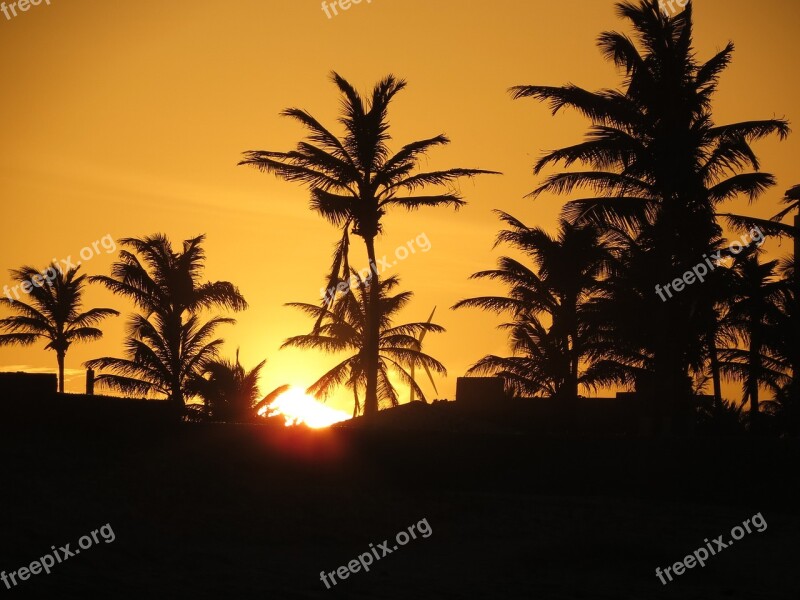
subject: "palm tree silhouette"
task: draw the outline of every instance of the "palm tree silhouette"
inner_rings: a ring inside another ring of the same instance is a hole
[[[592,92],[573,85],[559,87],[523,86],[512,88],[513,98],[531,97],[549,103],[554,113],[563,108],[574,108],[593,122],[585,141],[548,153],[536,163],[535,174],[552,164],[585,165],[585,170],[552,174],[531,195],[545,193],[568,194],[577,188],[588,188],[593,195],[566,203],[563,214],[572,222],[593,222],[605,228],[626,228],[638,244],[646,248],[650,266],[645,270],[668,281],[700,262],[721,231],[715,220],[716,206],[743,193],[753,200],[774,183],[773,175],[758,172],[759,163],[750,143],[775,133],[783,139],[790,132],[787,121],[780,119],[758,120],[725,125],[714,124],[710,107],[720,74],[730,62],[733,48],[731,43],[705,63],[697,63],[692,45],[692,2],[672,18],[660,11],[658,0],[643,0],[617,3],[618,14],[632,22],[636,41],[618,32],[604,32],[597,42],[603,54],[626,72],[623,89]],[[654,396],[664,406],[692,395],[688,370],[702,343],[689,324],[697,299],[690,293],[674,301],[657,304],[652,318],[658,325],[658,333],[647,340],[655,371]]]
[[[341,227],[343,234],[335,252],[328,287],[334,287],[341,276],[346,280],[349,272],[348,250],[349,246],[348,231],[363,238],[375,282],[379,280],[376,265],[375,239],[383,230],[381,219],[391,206],[411,211],[424,207],[449,206],[457,209],[465,203],[454,184],[462,178],[494,172],[475,169],[455,168],[441,171],[417,172],[419,160],[432,148],[448,144],[449,140],[443,135],[409,143],[392,156],[387,144],[389,139],[388,107],[394,96],[406,87],[406,82],[389,74],[374,87],[371,98],[367,101],[340,75],[334,72],[331,76],[342,95],[342,113],[339,120],[346,134],[339,139],[306,111],[298,108],[287,108],[282,114],[298,121],[309,131],[307,141],[302,141],[291,152],[248,151],[240,164],[250,165],[289,181],[296,181],[310,188],[312,209],[337,227]],[[380,285],[372,285],[370,298],[366,299],[365,352],[366,385],[364,411],[369,416],[378,411],[380,357]],[[430,195],[412,195],[429,186],[449,186],[448,190]]]
[[[497,280],[509,287],[508,296],[487,296],[462,300],[452,308],[475,307],[502,314],[510,313],[515,321],[503,325],[510,333],[513,349],[522,356],[503,358],[491,355],[479,360],[469,371],[479,373],[494,373],[505,378],[510,389],[520,394],[547,394],[576,399],[580,383],[587,385],[602,377],[595,369],[592,376],[580,374],[580,362],[589,356],[588,331],[581,319],[581,311],[591,297],[600,291],[599,280],[612,257],[596,229],[590,225],[574,225],[561,219],[558,236],[554,238],[541,228],[530,228],[507,213],[496,211],[509,228],[498,233],[496,244],[505,243],[525,254],[534,263],[534,270],[515,259],[506,256],[499,258],[497,269],[475,273],[472,278]],[[546,314],[552,324],[548,327],[540,320]]]
[[[204,321],[201,316],[202,310],[216,307],[239,311],[248,306],[235,285],[225,281],[201,282],[205,256],[202,246],[203,235],[183,241],[182,252],[173,251],[171,243],[163,233],[141,238],[126,238],[120,241],[124,249],[120,251],[119,260],[112,264],[112,276],[95,276],[91,280],[99,282],[115,293],[130,298],[141,312],[132,314],[128,327],[128,336],[125,342],[126,358],[103,357],[87,361],[86,365],[94,369],[108,369],[113,372],[98,375],[97,382],[124,393],[147,394],[163,394],[172,402],[177,412],[184,414],[185,399],[193,394],[189,385],[217,355],[222,339],[211,339],[219,325],[234,323],[234,319],[215,316]]]
[[[774,396],[773,400],[768,401],[766,408],[781,420],[781,429],[794,437],[800,432],[800,376],[800,343],[800,300],[798,296],[797,270],[796,265],[796,255],[782,260],[779,267],[783,280],[786,284],[778,305],[779,309],[778,320],[774,330],[776,334],[774,351],[786,373],[791,373],[791,378]]]
[[[234,361],[223,359],[214,359],[205,364],[202,372],[189,382],[188,388],[191,394],[200,397],[204,403],[204,411],[207,418],[218,421],[237,422],[251,421],[256,415],[254,408],[259,403],[260,395],[258,381],[266,360],[262,361],[248,372],[240,363],[238,349]]]
[[[797,423],[800,406],[800,380],[798,376],[800,369],[800,344],[796,343],[800,330],[800,326],[796,320],[800,312],[800,279],[797,275],[800,271],[798,263],[800,259],[800,183],[787,190],[781,202],[786,205],[781,211],[769,219],[764,219],[727,213],[723,214],[731,226],[741,229],[751,230],[755,227],[759,228],[765,235],[791,238],[793,242],[793,254],[790,260],[784,263],[781,270],[789,285],[782,303],[785,326],[779,330],[783,332],[784,348],[783,355],[787,364],[791,366],[792,380],[781,393],[779,397],[783,412]],[[793,220],[793,224],[783,223],[783,219],[793,211],[797,211]],[[793,431],[797,430],[796,424]]]
[[[721,367],[724,375],[743,384],[743,404],[749,401],[751,429],[755,431],[759,430],[759,386],[764,385],[777,393],[789,379],[774,351],[778,332],[776,327],[781,321],[780,306],[787,283],[776,277],[777,260],[760,263],[757,252],[749,252],[736,259],[732,268],[733,276],[733,293],[723,325],[734,332],[745,347],[734,347],[721,350]]]
[[[0,335],[0,345],[30,345],[40,340],[47,340],[46,349],[56,352],[58,371],[58,391],[64,394],[64,370],[66,353],[73,343],[96,340],[102,338],[102,331],[96,327],[105,317],[119,315],[118,311],[108,308],[94,308],[81,313],[82,296],[85,289],[86,275],[77,275],[79,267],[64,271],[49,267],[55,274],[48,279],[44,279],[39,271],[27,265],[18,269],[10,271],[12,278],[20,283],[27,282],[30,287],[31,302],[14,301],[6,297],[0,298],[0,304],[20,314],[0,319],[0,331],[7,332]],[[38,280],[41,284],[29,284]]]
[[[427,332],[443,332],[444,328],[429,321],[392,326],[392,317],[410,301],[413,292],[388,293],[400,283],[396,276],[389,277],[378,284],[371,278],[363,278],[353,269],[352,274],[355,285],[328,307],[304,303],[291,303],[286,305],[299,309],[320,322],[320,326],[309,334],[290,337],[281,347],[313,348],[329,352],[345,352],[352,353],[326,373],[307,389],[308,393],[325,398],[338,386],[344,384],[352,389],[354,396],[354,418],[363,409],[358,395],[367,389],[370,360],[366,349],[365,338],[367,334],[367,307],[372,285],[380,285],[378,311],[379,317],[378,398],[390,406],[398,406],[398,395],[389,378],[390,368],[424,401],[425,395],[405,367],[412,365],[446,375],[445,367],[438,361],[421,351],[420,334]]]

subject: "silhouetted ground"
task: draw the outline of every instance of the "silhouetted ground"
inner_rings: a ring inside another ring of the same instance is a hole
[[[11,598],[337,598],[360,599],[455,598],[628,599],[673,598],[722,599],[797,598],[799,525],[797,477],[800,452],[797,441],[758,440],[545,438],[524,435],[292,430],[260,426],[190,425],[136,430],[117,426],[100,431],[64,425],[17,430],[0,425],[2,458],[0,570],[16,570],[50,551],[110,522],[117,537],[113,543],[101,543],[8,591],[0,583],[0,595]],[[434,531],[376,562],[369,573],[358,572],[328,591],[319,579],[320,570],[331,571],[424,517]],[[729,540],[731,528],[760,511],[769,529],[750,535],[663,587],[654,569],[669,566],[721,533]]]

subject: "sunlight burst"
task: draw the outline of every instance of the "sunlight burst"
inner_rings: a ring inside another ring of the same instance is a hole
[[[280,415],[284,416],[287,426],[303,424],[313,428],[322,428],[349,419],[350,415],[322,404],[312,396],[305,393],[304,389],[299,387],[292,387],[262,409],[259,414],[269,417]]]

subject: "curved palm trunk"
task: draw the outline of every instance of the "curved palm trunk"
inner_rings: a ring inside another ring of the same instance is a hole
[[[58,375],[58,389],[59,393],[64,393],[64,382],[65,360],[65,352],[61,351],[57,351]]]
[[[378,411],[377,383],[378,373],[379,339],[380,315],[379,301],[380,297],[380,289],[374,245],[374,236],[365,237],[369,264],[372,269],[370,279],[368,299],[366,310],[366,320],[365,343],[367,371],[366,376],[366,388],[364,402],[364,415],[368,418],[374,416]]]

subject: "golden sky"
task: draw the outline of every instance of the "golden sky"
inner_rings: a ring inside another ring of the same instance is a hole
[[[449,311],[456,300],[485,293],[484,284],[466,279],[474,271],[491,267],[501,251],[491,249],[499,225],[491,209],[507,210],[527,223],[553,229],[563,199],[543,195],[535,202],[522,197],[539,183],[530,167],[542,151],[578,142],[588,122],[572,112],[551,117],[546,107],[531,100],[511,101],[506,89],[517,84],[557,85],[572,82],[591,89],[616,86],[621,79],[594,47],[598,33],[611,29],[628,31],[609,1],[465,0],[375,0],[355,5],[329,20],[317,0],[138,0],[51,0],[8,20],[0,13],[1,86],[0,103],[0,288],[10,281],[7,270],[25,264],[44,265],[54,257],[65,258],[109,233],[114,239],[163,232],[176,242],[206,232],[207,277],[235,282],[251,305],[234,326],[220,330],[230,356],[239,346],[245,367],[268,358],[261,387],[264,392],[284,383],[308,386],[336,359],[278,347],[285,338],[310,330],[309,319],[282,305],[291,301],[317,301],[338,231],[308,210],[306,190],[236,164],[245,149],[288,150],[302,137],[302,128],[277,114],[288,105],[306,108],[324,123],[333,124],[339,101],[327,74],[334,69],[364,92],[388,72],[409,80],[408,88],[395,99],[390,112],[394,147],[445,132],[453,142],[424,161],[425,168],[472,167],[503,171],[504,175],[461,184],[469,205],[457,214],[445,209],[389,214],[377,250],[381,256],[423,233],[431,242],[430,252],[413,254],[392,269],[416,295],[403,320],[424,320],[436,305],[436,319],[448,333],[426,337],[426,350],[445,364],[450,376],[438,381],[440,397],[454,397],[455,379],[484,353],[507,353],[504,335],[494,329],[501,319],[472,310]],[[733,39],[737,49],[716,98],[717,123],[786,116],[797,131],[800,110],[795,23],[800,22],[800,4],[794,0],[699,0],[695,6],[695,46],[702,60]],[[768,217],[785,190],[799,182],[800,131],[781,143],[775,138],[755,145],[764,170],[776,175],[779,183],[754,207],[733,203],[730,208]],[[103,355],[122,356],[123,317],[106,322],[104,340],[70,349],[66,367],[78,370],[84,360]],[[0,349],[0,365],[55,370],[55,355],[39,347]],[[131,304],[98,288],[87,294],[87,306],[111,306],[128,314]],[[90,273],[106,273],[113,257],[103,250],[83,267]],[[350,411],[353,403],[346,393],[331,404]],[[80,392],[84,378],[76,373],[66,386]],[[358,238],[353,265],[366,264]]]

